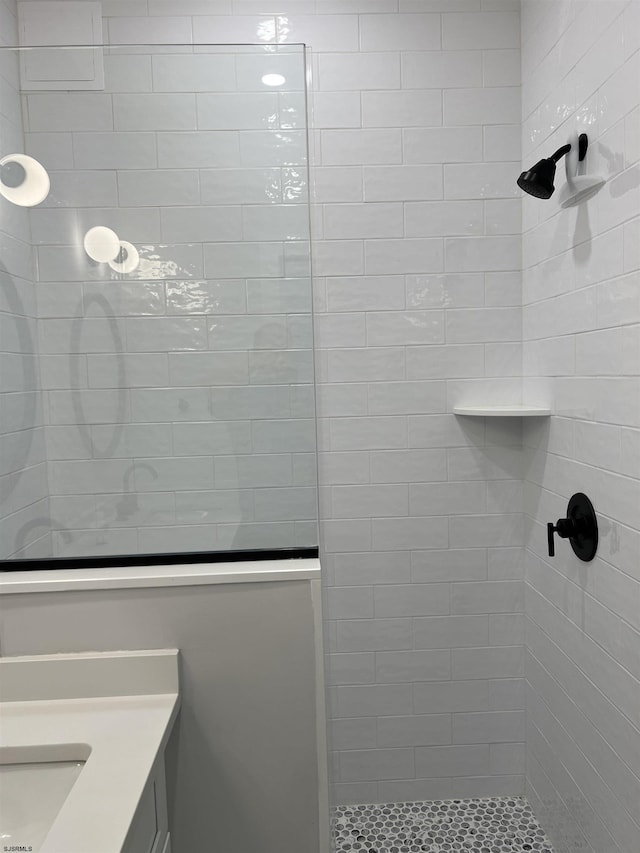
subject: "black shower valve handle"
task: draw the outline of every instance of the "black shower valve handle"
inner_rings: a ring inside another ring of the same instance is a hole
[[[557,521],[555,525],[551,522],[547,523],[548,552],[550,557],[555,557],[555,550],[554,533],[557,533],[560,538],[573,538],[578,532],[578,525],[575,519],[571,518],[562,518]]]

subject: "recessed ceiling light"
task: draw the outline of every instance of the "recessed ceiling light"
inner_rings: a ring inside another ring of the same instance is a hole
[[[285,83],[286,79],[283,75],[275,73],[271,73],[263,75],[261,79],[264,85],[275,87],[276,86],[280,86]]]

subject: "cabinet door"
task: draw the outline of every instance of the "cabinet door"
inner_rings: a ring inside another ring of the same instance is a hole
[[[156,761],[150,779],[142,796],[131,825],[125,844],[120,853],[171,853],[171,847],[168,830],[168,817],[166,795],[166,785],[164,755],[160,755]]]
[[[156,801],[156,794],[154,780],[150,780],[142,796],[130,828],[125,844],[122,849],[121,853],[152,853],[157,834]]]

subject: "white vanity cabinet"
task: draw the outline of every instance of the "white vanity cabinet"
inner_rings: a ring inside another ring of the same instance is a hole
[[[55,761],[82,763],[65,797],[54,809],[45,834],[32,845],[44,853],[170,853],[164,755],[180,707],[177,649],[154,649],[148,650],[81,653],[0,658],[0,757],[13,764],[26,749],[34,765]],[[31,849],[30,837],[38,827],[28,815],[40,816],[46,796],[25,809],[26,796],[22,797],[22,807],[8,816],[18,843],[12,849]]]

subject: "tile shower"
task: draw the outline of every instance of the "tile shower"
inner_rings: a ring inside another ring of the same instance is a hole
[[[145,68],[144,42],[249,43],[310,46],[310,129],[318,458],[332,795],[337,820],[387,807],[399,828],[408,802],[428,817],[431,803],[442,803],[451,829],[470,801],[525,814],[525,795],[557,853],[635,853],[640,835],[640,570],[640,392],[638,383],[640,302],[640,3],[569,0],[319,0],[252,3],[248,0],[102,2],[104,41],[131,44],[127,71],[116,73],[114,56],[113,121],[84,110],[89,126],[73,129],[54,93],[25,95],[25,149],[61,175],[92,171],[80,194],[99,210],[112,205],[109,171],[118,133],[136,135],[123,141],[118,203],[134,211],[143,193],[149,203],[132,224],[142,245],[161,246],[169,228],[177,245],[206,244],[213,229],[232,250],[204,248],[199,269],[190,249],[148,259],[159,266],[177,259],[186,286],[146,284],[143,304],[127,281],[125,339],[135,342],[129,362],[165,390],[174,382],[152,359],[166,323],[175,347],[178,312],[188,338],[203,344],[181,373],[181,353],[167,354],[163,367],[186,385],[199,371],[249,376],[252,365],[220,361],[241,337],[253,357],[246,315],[286,316],[288,342],[305,333],[289,315],[309,317],[309,305],[278,283],[310,274],[300,256],[306,202],[294,172],[305,164],[301,103],[279,95],[279,132],[298,141],[296,162],[283,155],[276,192],[250,138],[251,99],[228,101],[243,145],[238,156],[221,148],[205,205],[230,205],[218,218],[176,220],[176,209],[196,206],[186,186],[171,184],[171,172],[196,163],[203,151],[176,147],[188,121],[174,91],[152,104],[154,79]],[[64,531],[87,513],[87,497],[70,502],[68,478],[82,475],[69,455],[68,359],[56,358],[58,341],[67,345],[79,291],[89,305],[104,283],[72,280],[47,229],[64,227],[61,207],[32,210],[32,220],[2,217],[3,244],[11,248],[11,281],[26,294],[17,324],[9,287],[0,296],[7,342],[18,328],[23,364],[34,361],[38,326],[45,408],[32,398],[28,489],[14,492],[6,526],[21,512],[58,517],[57,548],[74,547]],[[190,433],[184,434],[169,394],[134,387],[128,404],[155,424],[171,406],[171,428],[140,439],[155,462],[171,453],[192,463],[179,486],[168,458],[153,481],[139,463],[136,484],[138,506],[153,519],[144,547],[170,551],[179,540],[212,548],[210,519],[216,517],[218,541],[227,548],[225,507],[213,502],[211,404],[188,389]],[[244,507],[245,490],[287,488],[294,541],[303,543],[314,518],[314,433],[308,336],[299,361],[256,366],[252,376],[295,371],[302,398],[279,400],[265,391],[262,413],[234,414],[233,423],[251,421],[247,435],[233,428],[235,500]],[[589,166],[609,182],[586,206],[559,213],[556,202],[522,197],[514,182],[521,169],[560,146],[578,128],[590,134]],[[573,491],[588,491],[600,518],[601,544],[595,563],[578,566],[565,545],[548,559],[544,524],[561,516]],[[86,409],[98,442],[109,374],[109,352],[87,354]],[[526,404],[551,406],[554,416],[541,420],[459,418],[451,413],[455,404]],[[236,323],[216,330],[196,327],[209,284],[194,295],[188,280],[214,281]],[[261,170],[260,203],[234,220],[237,192],[249,169]],[[174,85],[185,57],[160,47],[152,72]],[[5,85],[2,98],[2,135],[19,133],[22,121]],[[129,527],[111,533],[118,512],[102,491],[103,539],[131,536]],[[206,91],[195,94],[202,131],[215,133],[221,110],[208,109]],[[238,309],[236,280],[250,277],[260,310]],[[96,459],[90,477],[115,477],[120,500],[126,470]],[[503,849],[548,849],[532,829],[535,847],[524,837]],[[42,548],[49,531],[36,527],[23,547]],[[277,519],[251,516],[251,535]],[[16,3],[1,0],[4,21],[15,19]],[[87,317],[96,327],[84,340],[97,342],[102,317]],[[22,440],[9,417],[5,442]],[[159,129],[157,160],[147,137]],[[287,455],[288,482],[274,458]],[[169,529],[162,500],[173,495]],[[37,273],[27,246],[39,244]],[[181,126],[157,128],[158,115]],[[146,461],[138,444],[125,454]],[[280,414],[269,428],[272,404]]]

